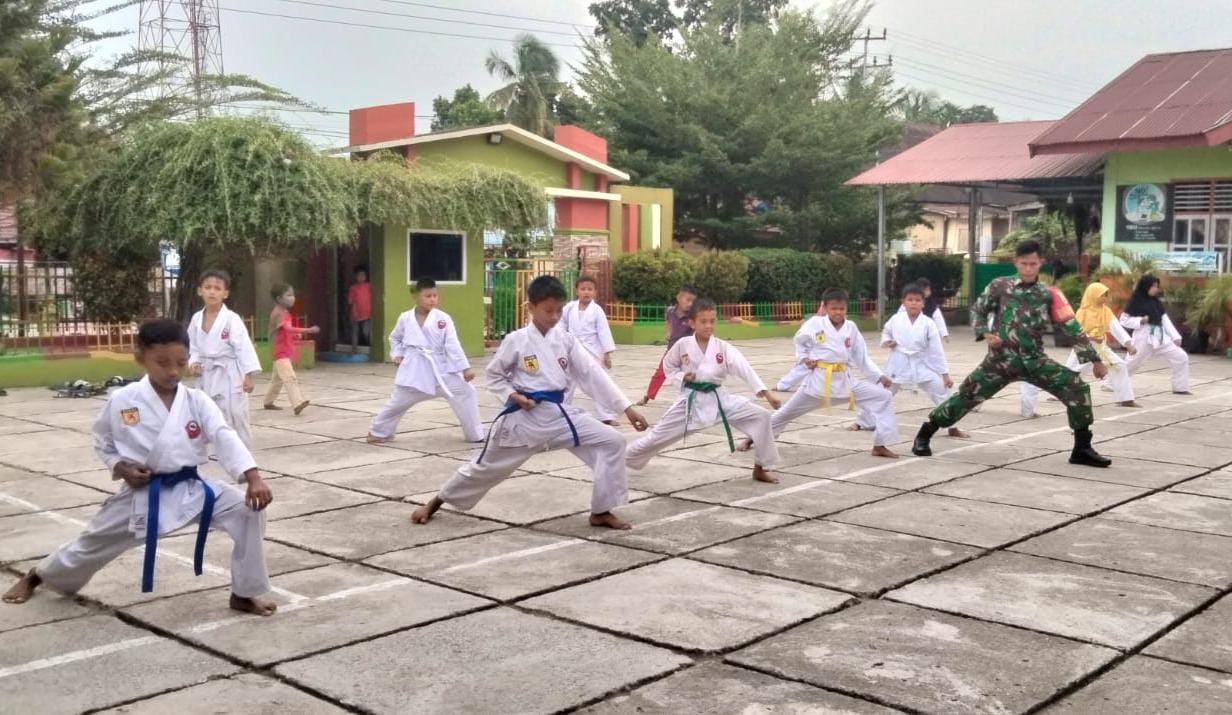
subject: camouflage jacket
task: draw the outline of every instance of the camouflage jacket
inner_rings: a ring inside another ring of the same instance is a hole
[[[1078,338],[1074,348],[1081,362],[1098,362],[1099,357],[1075,317],[1072,309],[1062,293],[1041,283],[1024,283],[1016,276],[995,278],[971,307],[972,326],[977,340],[982,340],[986,333],[993,332],[1003,341],[1004,349],[1030,355],[1044,354],[1043,334],[1046,327],[1054,322],[1063,333]]]

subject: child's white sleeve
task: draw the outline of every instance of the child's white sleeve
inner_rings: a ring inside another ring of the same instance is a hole
[[[1168,316],[1165,313],[1162,317],[1162,327],[1167,338],[1171,341],[1177,341],[1182,340],[1182,337]]]
[[[403,357],[405,353],[405,348],[402,341],[404,332],[404,317],[399,317],[392,332],[389,337],[390,343],[390,352],[389,354],[391,359]]]
[[[214,445],[220,464],[227,474],[240,481],[246,471],[257,467],[255,460],[234,429],[228,426],[219,407],[210,398],[194,400],[194,405],[201,420],[203,431],[209,442]]]
[[[514,340],[506,337],[501,343],[496,352],[485,368],[485,372],[487,387],[492,394],[496,395],[502,405],[515,390],[511,377],[516,365],[518,357],[517,347],[513,344]]]
[[[806,328],[807,320],[798,330],[793,339],[793,344],[795,351],[796,362],[799,363],[809,357],[809,350],[815,338]]]
[[[871,358],[865,341],[860,331],[856,329],[851,331],[853,336],[851,350],[852,362],[868,380],[877,380],[884,374]]]
[[[597,311],[596,318],[595,317],[597,334],[603,352],[607,354],[616,350],[616,346],[604,311],[597,303],[593,303],[591,308]]]
[[[882,330],[881,335],[880,343],[882,347],[888,347],[888,343],[893,340],[893,332],[892,327],[895,320],[896,320],[897,314],[888,320],[887,320]]]
[[[926,334],[928,362],[938,374],[949,374],[948,362],[942,346],[940,333],[937,329],[935,324],[927,326]]]
[[[200,327],[200,311],[191,318],[187,331],[189,338],[189,364],[200,364],[202,360],[200,349],[201,340],[203,336]]]
[[[1119,321],[1123,327],[1132,330],[1137,330],[1144,327],[1148,320],[1146,316],[1133,317],[1123,312],[1120,316]]]
[[[1128,332],[1115,317],[1109,322],[1108,331],[1114,339],[1115,338],[1120,345],[1125,346],[1129,344],[1132,340]]]
[[[243,320],[235,315],[232,325],[230,341],[235,351],[240,372],[245,375],[261,372],[262,368],[254,346]]]
[[[470,363],[460,343],[454,323],[450,317],[446,320],[445,341],[445,351],[449,362],[445,367],[447,372],[455,373],[470,369]]]
[[[729,344],[726,349],[727,363],[727,370],[729,374],[741,378],[755,394],[768,390],[765,385],[747,360],[737,348]]]
[[[663,358],[662,364],[666,380],[677,384],[681,382],[686,371],[683,368],[681,358],[683,340],[678,342],[667,351]]]
[[[933,315],[931,316],[938,329],[939,337],[948,337],[949,333],[941,308],[939,306],[934,309]]]
[[[114,440],[112,416],[113,399],[109,397],[93,424],[92,431],[95,452],[106,466],[109,472],[113,472],[116,465],[123,459],[116,448]]]

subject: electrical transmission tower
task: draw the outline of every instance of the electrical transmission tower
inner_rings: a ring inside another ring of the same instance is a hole
[[[218,0],[140,0],[138,50],[143,53],[152,53],[157,56],[142,70],[146,72],[158,72],[164,79],[158,91],[160,96],[193,96],[203,109],[209,100],[207,83],[203,81],[203,76],[223,74],[221,33]]]

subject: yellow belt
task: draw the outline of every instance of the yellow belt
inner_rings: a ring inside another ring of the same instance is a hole
[[[814,369],[822,369],[825,371],[824,384],[822,403],[823,408],[829,409],[831,405],[831,383],[834,372],[845,372],[848,366],[844,363],[838,363],[816,362]],[[855,410],[855,402],[854,391],[849,389],[848,410]]]

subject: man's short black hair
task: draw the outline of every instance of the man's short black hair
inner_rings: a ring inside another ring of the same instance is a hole
[[[832,301],[840,301],[846,304],[849,300],[848,293],[844,290],[840,288],[828,288],[822,295],[822,303],[825,304]]]
[[[1015,257],[1021,257],[1033,254],[1043,257],[1041,244],[1035,240],[1026,240],[1019,243],[1015,248]]]
[[[431,278],[421,278],[416,281],[415,291],[420,291],[437,288],[437,284],[435,280]]]
[[[561,302],[567,301],[567,294],[563,284],[556,276],[544,275],[532,280],[526,291],[528,302],[534,305],[548,299],[555,299]]]
[[[907,284],[902,290],[901,297],[905,298],[909,295],[917,295],[924,299],[924,292],[922,287],[917,283]]]
[[[224,270],[215,268],[211,268],[202,272],[198,281],[198,286],[202,285],[207,278],[215,278],[223,282],[226,289],[229,290],[231,282],[231,276]]]
[[[575,281],[575,288],[584,283],[589,283],[592,285],[597,287],[597,283],[596,278],[592,276],[587,274],[583,274],[578,277]]]
[[[354,267],[353,270],[353,275],[357,275],[361,272],[368,276],[368,271],[367,266],[361,264]]]
[[[702,311],[717,311],[717,307],[713,300],[706,298],[698,298],[691,306],[686,317],[690,320],[694,320]]]
[[[146,350],[158,345],[178,343],[182,344],[185,348],[189,348],[189,339],[186,329],[181,323],[168,319],[155,319],[143,322],[140,326],[137,337],[137,345],[139,349]]]
[[[286,293],[291,288],[287,283],[276,283],[271,286],[270,293],[272,299],[276,300]]]
[[[690,285],[685,284],[678,289],[678,293],[687,293],[692,295],[697,296],[697,290]]]

